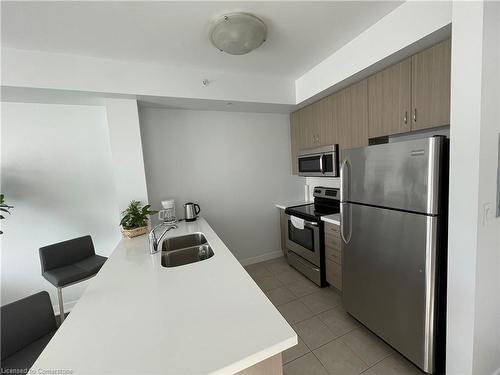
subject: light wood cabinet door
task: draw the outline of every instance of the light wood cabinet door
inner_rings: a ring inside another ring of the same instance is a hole
[[[334,123],[335,113],[331,96],[329,96],[319,101],[319,146],[328,145],[334,144],[338,142],[337,137],[337,128]]]
[[[364,80],[352,85],[347,88],[349,96],[349,110],[348,114],[351,131],[351,147],[360,147],[368,145],[368,103],[367,80]]]
[[[412,122],[411,129],[415,130],[448,125],[450,124],[450,93],[451,71],[451,40],[449,39],[432,47],[412,56]]]
[[[338,126],[338,139],[341,150],[368,145],[368,103],[367,80],[365,79],[342,90],[335,94],[337,96],[334,100],[334,105],[337,111],[336,118]]]
[[[410,130],[411,117],[411,100],[410,96],[411,92],[411,57],[401,62],[383,70],[373,75],[368,78],[368,137],[371,138],[407,132]]]
[[[327,282],[339,290],[342,290],[342,255],[340,233],[340,226],[327,222],[325,225],[325,236],[324,240],[325,246],[325,267],[326,265],[325,273]]]
[[[290,136],[291,152],[292,174],[297,175],[298,173],[298,152],[300,148],[300,131],[299,112],[294,112],[290,114]]]
[[[321,133],[322,111],[322,107],[320,101],[312,104],[297,111],[299,118],[300,138],[299,149],[315,148],[321,145]]]
[[[348,97],[347,88],[340,91],[331,95],[332,99],[332,107],[334,112],[333,117],[334,125],[337,129],[338,138],[338,143],[341,151],[350,148],[351,142],[351,134],[349,122],[347,106],[348,106]]]
[[[300,140],[299,147],[301,149],[305,149],[314,147],[313,136],[314,129],[313,126],[313,108],[310,104],[309,106],[303,108],[298,111],[299,113]]]

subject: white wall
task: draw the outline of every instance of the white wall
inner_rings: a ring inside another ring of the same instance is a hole
[[[58,53],[3,48],[1,60],[2,64],[2,85],[6,86],[83,91],[114,94],[174,97],[179,98],[204,99],[266,103],[295,104],[294,80],[270,76],[227,73],[223,71],[210,71],[171,67],[163,65],[130,62]],[[205,87],[201,82],[207,78],[211,83]]]
[[[500,19],[498,4],[486,2],[453,2],[451,111],[450,142],[450,174],[448,271],[447,336],[447,374],[491,374],[500,371],[500,305],[499,281],[500,218],[493,218],[498,154],[497,143],[500,130],[498,104],[500,100],[498,88],[500,82],[498,68],[500,64],[498,26]],[[487,205],[491,205],[490,215],[486,216]]]
[[[154,207],[159,207],[161,199],[172,198],[176,200],[178,216],[183,217],[182,204],[189,201],[199,202],[202,210],[201,215],[205,217],[236,257],[241,261],[251,262],[280,254],[279,219],[275,204],[279,201],[304,199],[304,178],[291,176],[289,120],[287,115],[219,112],[141,108],[140,113],[142,138],[149,197]]]
[[[479,163],[479,220],[477,238],[475,311],[473,373],[478,374],[491,374],[495,372],[500,375],[500,218],[495,216],[497,176],[500,129],[500,2],[486,1],[484,5],[483,32],[483,46],[481,102],[481,125]]]
[[[38,252],[39,247],[87,234],[92,234],[97,253],[106,256],[110,254],[120,237],[116,218],[117,204],[105,112],[104,107],[65,105],[53,105],[3,102],[1,120],[1,191],[6,194],[7,202],[15,207],[6,220],[2,220],[1,251],[1,305],[42,290],[49,291],[53,304],[57,305],[56,288],[42,278]],[[67,308],[71,307],[84,290],[87,281],[65,289],[63,293]]]
[[[304,74],[295,80],[296,103],[300,103],[366,69],[416,42],[451,23],[451,1],[407,1],[334,53]]]
[[[123,210],[127,207],[130,201],[135,200],[141,201],[143,204],[148,202],[140,129],[137,101],[132,99],[106,99],[106,115],[108,126],[112,160],[112,166],[115,178],[119,212],[116,213],[118,218]]]

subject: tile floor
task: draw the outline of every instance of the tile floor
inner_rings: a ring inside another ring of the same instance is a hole
[[[340,294],[334,288],[319,288],[288,265],[285,259],[281,257],[276,259],[247,266],[246,270],[290,324],[298,335],[298,344],[283,353],[284,375],[330,375],[358,374],[369,375],[418,375],[423,373],[349,315],[343,308]]]

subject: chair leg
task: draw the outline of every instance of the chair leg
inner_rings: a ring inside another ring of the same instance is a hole
[[[64,315],[64,311],[62,293],[62,288],[60,287],[56,289],[58,289],[58,296],[60,315],[60,324],[62,324],[64,320],[65,316]]]

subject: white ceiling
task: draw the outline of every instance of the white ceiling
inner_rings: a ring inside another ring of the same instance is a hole
[[[168,65],[172,66],[240,73],[281,76],[296,79],[402,3],[393,1],[299,2],[278,1],[270,2],[117,2],[6,2],[2,1],[1,29],[3,47],[20,48]],[[247,55],[233,56],[225,54],[215,49],[208,40],[208,32],[211,20],[226,12],[243,11],[252,13],[263,19],[268,27],[268,39],[261,47]]]

